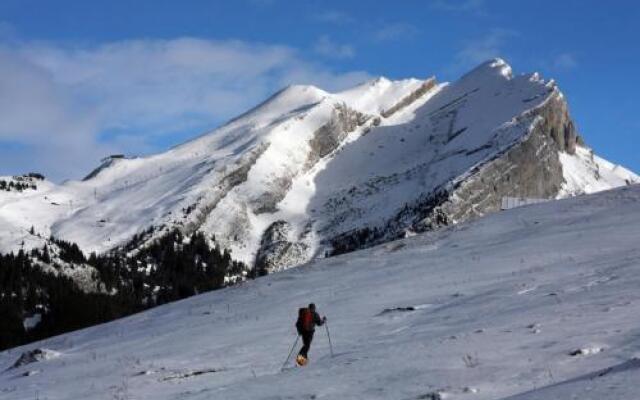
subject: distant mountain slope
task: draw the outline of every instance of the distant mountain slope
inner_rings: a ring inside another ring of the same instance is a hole
[[[166,305],[117,321],[0,353],[0,399],[103,399],[107,398],[204,400],[209,399],[475,399],[593,399],[626,400],[637,398],[640,308],[640,250],[636,244],[640,234],[640,184],[597,194],[505,211],[471,222],[337,257],[329,258],[230,288]],[[310,353],[310,364],[303,369],[294,369],[292,359],[283,373],[280,369],[295,339],[294,321],[299,307],[312,301],[327,315],[335,356],[331,358],[325,328],[318,328]]]
[[[536,74],[514,76],[505,61],[497,59],[483,64],[452,84],[438,84],[435,79],[390,81],[382,77],[337,94],[309,86],[290,86],[248,112],[212,132],[158,155],[135,159],[109,158],[83,181],[54,185],[46,181],[36,190],[0,194],[0,252],[42,245],[49,234],[78,244],[86,252],[101,252],[130,243],[133,237],[155,229],[139,241],[139,246],[178,227],[187,235],[197,230],[212,236],[236,258],[265,272],[296,265],[318,256],[345,252],[496,211],[503,197],[559,198],[607,189],[639,181],[638,175],[595,157],[578,137],[564,98],[553,81],[544,81]],[[39,236],[30,234],[31,225]]]

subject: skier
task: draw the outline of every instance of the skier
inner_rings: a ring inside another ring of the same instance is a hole
[[[327,320],[326,316],[321,318],[316,311],[315,304],[311,303],[307,308],[300,308],[299,311],[298,319],[295,325],[299,335],[302,337],[303,345],[298,354],[296,361],[298,365],[302,366],[306,364],[308,359],[308,353],[315,331],[315,326],[322,326]]]

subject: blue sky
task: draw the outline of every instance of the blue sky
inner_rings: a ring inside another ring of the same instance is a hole
[[[544,77],[556,79],[569,101],[572,114],[586,142],[604,157],[640,172],[640,114],[637,99],[640,65],[640,5],[634,1],[559,0],[552,1],[452,0],[376,2],[370,1],[295,1],[273,0],[203,1],[111,1],[107,2],[6,0],[0,1],[0,175],[37,170],[57,180],[82,177],[106,154],[123,152],[130,155],[155,153],[217,126],[289,83],[311,83],[333,91],[381,74],[391,78],[434,76],[448,82],[487,58],[503,56],[517,72],[540,71]]]

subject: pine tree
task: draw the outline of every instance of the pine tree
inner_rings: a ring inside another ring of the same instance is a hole
[[[44,263],[50,264],[51,262],[50,254],[49,253],[48,247],[46,244],[43,248],[42,257],[43,258],[41,258]]]

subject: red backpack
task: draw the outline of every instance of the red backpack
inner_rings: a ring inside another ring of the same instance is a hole
[[[313,330],[314,326],[313,315],[312,311],[308,308],[300,308],[298,318],[296,325],[299,329],[305,331],[309,331]]]

